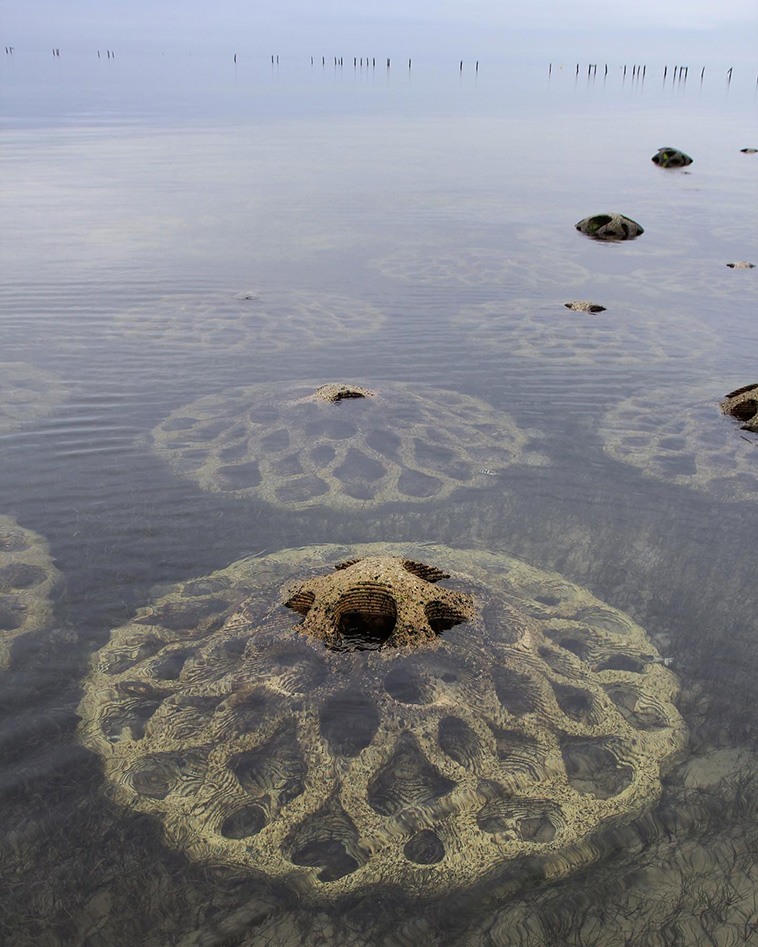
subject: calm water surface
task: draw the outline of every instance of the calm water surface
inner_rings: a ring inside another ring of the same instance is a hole
[[[5,95],[0,296],[0,362],[26,362],[60,376],[68,396],[45,418],[1,436],[2,512],[44,536],[64,577],[55,635],[20,643],[1,682],[6,900],[2,936],[13,945],[218,944],[733,944],[758,942],[755,749],[758,606],[754,568],[758,507],[749,469],[737,498],[650,475],[605,451],[608,411],[648,391],[663,412],[687,385],[712,386],[715,398],[756,379],[758,271],[727,269],[726,262],[758,259],[754,218],[758,157],[739,153],[754,141],[755,77],[691,73],[685,83],[649,70],[644,83],[613,66],[606,78],[541,67],[414,65],[413,70],[224,62],[199,57],[39,58],[17,54],[0,62]],[[563,883],[460,893],[441,902],[416,902],[397,890],[375,891],[335,908],[305,909],[287,888],[207,870],[167,847],[153,819],[114,811],[104,802],[99,762],[76,743],[76,711],[91,654],[149,598],[153,586],[215,571],[244,556],[317,543],[414,542],[508,552],[566,575],[642,623],[683,680],[682,709],[691,733],[690,761],[669,775],[659,808],[598,847],[596,863]],[[511,415],[550,464],[515,468],[448,503],[399,502],[354,513],[316,507],[297,513],[201,490],[179,477],[150,449],[150,430],[180,405],[233,386],[317,379],[373,385],[397,381],[463,392]],[[351,297],[380,309],[386,320],[373,332],[323,340],[282,330],[271,344],[216,345],[189,329],[165,333],[165,323],[203,300],[285,292]],[[609,209],[641,222],[646,234],[629,244],[601,245],[575,233],[575,221]],[[670,144],[696,158],[686,171],[661,171],[649,157]],[[567,316],[562,303],[583,298],[605,305],[605,314]]]

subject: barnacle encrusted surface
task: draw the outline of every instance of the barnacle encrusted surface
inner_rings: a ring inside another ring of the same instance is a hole
[[[599,240],[621,241],[635,238],[645,232],[642,226],[629,218],[616,213],[605,213],[592,216],[579,221],[575,226],[578,231]]]
[[[323,505],[355,509],[391,501],[441,500],[460,487],[482,487],[489,482],[480,472],[483,467],[496,472],[516,463],[541,464],[545,458],[529,450],[526,436],[509,416],[472,397],[454,392],[395,383],[378,386],[364,397],[324,398],[319,392],[345,386],[298,382],[287,385],[242,387],[201,399],[177,410],[153,431],[154,448],[182,475],[197,482],[203,489],[240,496],[255,496],[275,504],[297,509]]]
[[[564,364],[591,364],[598,363],[629,364],[687,358],[700,354],[715,342],[714,332],[704,325],[696,326],[673,306],[663,319],[656,307],[619,306],[611,313],[598,314],[594,320],[580,319],[565,305],[524,297],[466,306],[453,317],[454,324],[465,326],[468,338],[488,347],[501,348],[514,357],[523,358],[553,359]]]
[[[742,422],[742,429],[758,433],[758,383],[752,383],[735,390],[726,395],[720,406],[723,412]]]
[[[386,275],[409,282],[449,286],[474,287],[506,284],[526,288],[543,286],[546,278],[565,286],[578,285],[591,276],[587,269],[571,261],[558,257],[552,259],[541,251],[536,260],[514,259],[501,250],[488,248],[466,247],[447,252],[413,248],[408,248],[389,257],[376,261],[374,265]]]
[[[616,459],[640,468],[646,475],[674,483],[703,489],[723,500],[758,500],[758,440],[753,433],[741,434],[740,428],[752,422],[746,419],[740,424],[726,416],[728,402],[722,402],[723,388],[717,383],[692,386],[647,389],[622,402],[608,412],[601,425],[601,432],[607,452]],[[749,388],[734,393],[726,400],[746,414],[755,391],[751,392]],[[744,402],[745,408],[737,407]]]
[[[48,545],[43,538],[36,533],[20,526],[14,518],[0,515],[0,668],[9,664],[11,651],[14,641],[27,633],[43,631],[51,626],[53,618],[51,594],[61,575],[53,564]]]
[[[20,362],[4,363],[0,362],[0,434],[6,433],[27,423],[48,416],[67,396],[67,390],[57,375]]]
[[[678,168],[687,166],[693,163],[693,159],[685,153],[677,149],[669,147],[663,147],[650,159],[659,166],[665,168]]]
[[[352,547],[312,546],[239,562],[209,576],[165,588],[153,604],[117,630],[94,658],[80,710],[82,740],[103,757],[107,792],[123,807],[161,817],[168,841],[194,858],[263,873],[293,883],[302,897],[333,897],[376,883],[401,884],[408,892],[431,895],[537,863],[548,878],[565,875],[592,857],[591,835],[635,817],[658,799],[661,772],[682,753],[685,729],[674,707],[678,684],[638,624],[578,586],[506,555],[429,546],[371,544]]]
[[[590,314],[595,314],[606,311],[606,307],[586,300],[581,300],[579,301],[573,301],[568,303],[564,303],[564,306],[572,311],[579,312],[584,312]]]
[[[231,294],[214,293],[172,294],[128,310],[119,316],[114,327],[116,334],[149,339],[150,345],[166,345],[180,350],[188,346],[225,352],[248,351],[255,345],[255,353],[280,351],[294,345],[302,347],[339,342],[380,328],[386,318],[380,310],[370,304],[343,296],[292,291]]]

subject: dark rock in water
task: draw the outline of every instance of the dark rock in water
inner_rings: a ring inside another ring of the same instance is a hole
[[[587,301],[574,301],[569,303],[563,305],[573,311],[582,312],[593,314],[606,311],[606,307]]]
[[[632,239],[644,233],[643,228],[636,222],[622,215],[614,213],[593,215],[580,221],[574,226],[577,230],[596,239],[607,240],[611,241]]]
[[[720,404],[721,410],[725,413],[743,422],[742,429],[758,433],[758,383],[754,383],[730,392]]]
[[[739,261],[737,262],[727,263],[726,266],[730,268],[747,269],[755,268],[755,264],[745,261]]]
[[[660,167],[669,168],[675,168],[684,167],[691,164],[693,160],[690,156],[676,149],[669,147],[665,147],[659,149],[656,155],[653,156],[651,160]]]
[[[748,154],[753,154],[758,153],[758,149],[754,148],[743,148],[742,150],[741,148],[741,153]]]

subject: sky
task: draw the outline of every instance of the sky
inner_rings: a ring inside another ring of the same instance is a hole
[[[505,0],[306,0],[0,0],[0,36],[4,45],[45,51],[52,46],[82,52],[94,47],[134,51],[244,50],[253,53],[277,52],[283,55],[382,55],[495,59],[593,60],[619,62],[653,61],[697,65],[701,63],[758,63],[758,0],[665,0],[626,0],[533,0],[517,3]]]

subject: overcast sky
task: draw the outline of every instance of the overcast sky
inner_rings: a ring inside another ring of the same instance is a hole
[[[533,0],[516,3],[505,0],[325,0],[0,0],[0,32],[4,44],[13,44],[18,49],[60,47],[85,50],[94,46],[126,50],[243,48],[251,52],[275,51],[285,55],[320,54],[349,55],[462,55],[480,58],[531,58],[572,59],[582,56],[629,61],[641,59],[711,61],[758,61],[758,0],[601,0]]]

